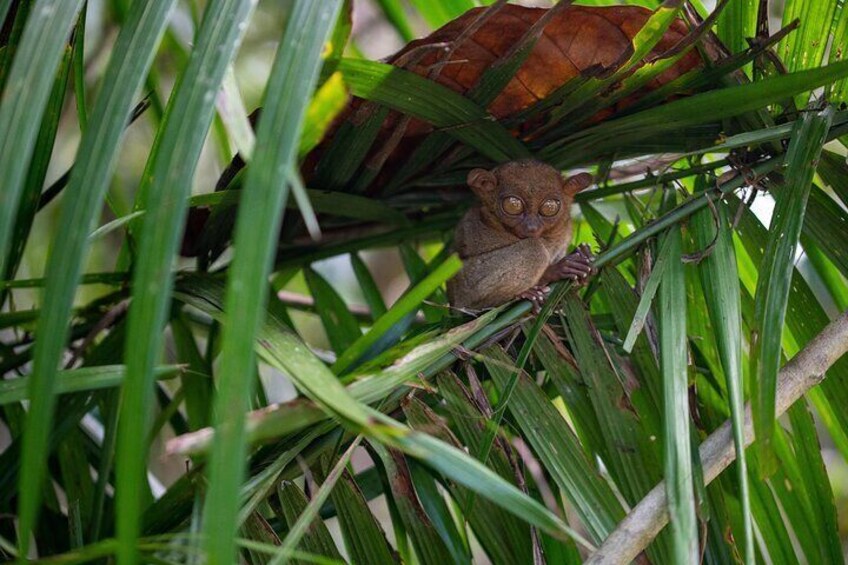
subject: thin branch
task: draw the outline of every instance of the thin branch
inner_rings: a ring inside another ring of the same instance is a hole
[[[105,330],[114,326],[127,312],[130,303],[129,299],[124,299],[113,306],[94,326],[86,336],[80,345],[75,348],[71,348],[71,356],[64,368],[66,370],[71,369],[79,358],[84,355],[87,350],[94,342],[99,334]]]
[[[848,349],[848,310],[827,326],[800,352],[781,369],[777,386],[776,405],[776,416],[780,416],[810,389],[820,383],[825,377],[825,373]],[[648,493],[631,511],[586,563],[593,565],[627,563],[635,559],[648,545],[668,522],[668,516],[665,483],[661,482]],[[732,439],[731,423],[729,419],[702,443],[700,451],[705,483],[709,485],[736,457]],[[750,404],[746,408],[744,427],[745,445],[750,445],[754,440]]]

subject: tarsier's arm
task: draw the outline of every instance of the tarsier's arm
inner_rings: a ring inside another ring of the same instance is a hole
[[[448,292],[450,303],[457,308],[481,309],[496,306],[512,300],[538,283],[549,267],[550,254],[539,239],[523,239],[505,247],[463,259],[464,264],[462,270],[448,282]]]

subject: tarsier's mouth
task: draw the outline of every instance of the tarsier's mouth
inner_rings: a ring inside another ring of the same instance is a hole
[[[540,238],[543,234],[543,229],[534,230],[530,230],[523,228],[519,228],[514,231],[517,237],[524,239],[535,239]]]
[[[545,226],[539,222],[522,222],[515,226],[512,231],[516,236],[522,239],[536,239],[541,237],[545,232]]]

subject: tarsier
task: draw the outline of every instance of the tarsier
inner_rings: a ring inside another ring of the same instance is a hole
[[[593,271],[593,258],[588,246],[582,245],[569,254],[567,250],[572,236],[570,209],[575,194],[592,184],[591,174],[583,173],[564,179],[554,167],[534,160],[522,160],[503,164],[491,170],[475,169],[468,174],[467,183],[480,200],[479,204],[470,209],[458,224],[455,233],[454,248],[463,261],[463,268],[447,285],[449,300],[453,307],[465,309],[481,309],[496,306],[517,298],[530,299],[537,310],[545,298],[552,282],[568,279],[583,283]]]

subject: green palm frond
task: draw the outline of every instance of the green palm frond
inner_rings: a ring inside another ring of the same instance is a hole
[[[407,43],[478,7],[466,22],[473,32],[510,5],[507,1],[437,0],[136,1],[0,0],[0,554],[6,560],[34,557],[38,562],[273,563],[611,563],[638,558],[655,563],[841,563],[845,561],[848,451],[848,366],[845,311],[848,306],[848,63],[845,59],[848,7],[840,0],[786,0],[779,14],[766,1],[726,0],[708,10],[701,2],[596,0],[577,4],[647,6],[627,52],[610,68],[591,68],[527,107],[497,120],[489,109],[545,37],[544,27],[574,6],[561,0],[534,25],[528,24],[465,91],[439,78],[442,62],[421,72],[367,57],[378,35]],[[462,266],[451,245],[455,225],[474,200],[464,186],[467,170],[528,156],[593,173],[596,186],[576,196],[573,241],[596,248],[597,275],[585,288],[557,282],[540,313],[520,299],[472,316],[449,305],[444,285]],[[657,80],[696,53],[702,64],[671,81]],[[669,29],[690,29],[670,50],[657,51]],[[450,57],[458,44],[437,45]]]

